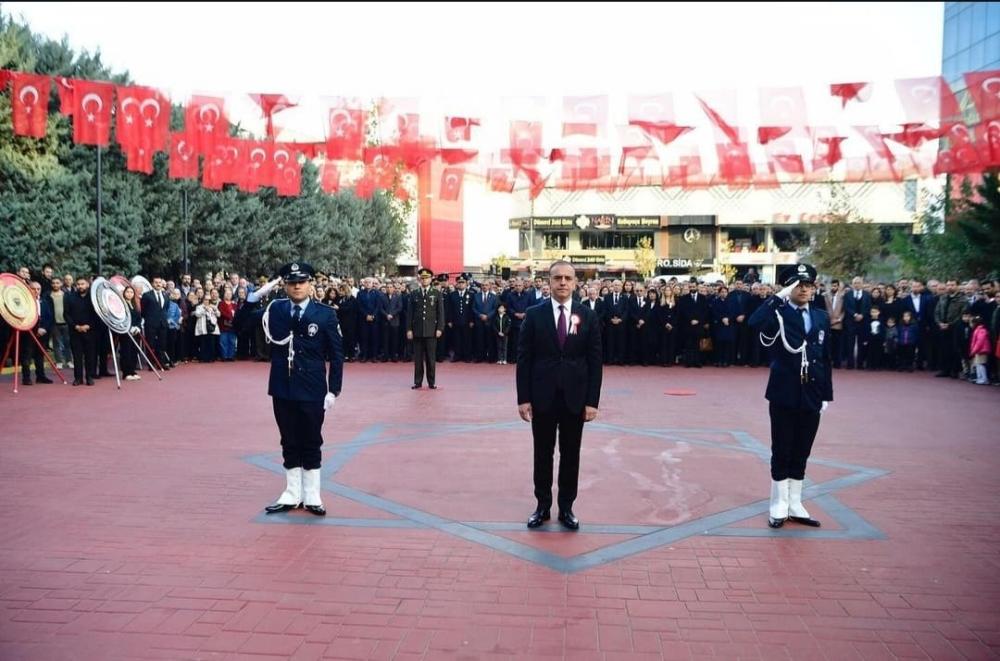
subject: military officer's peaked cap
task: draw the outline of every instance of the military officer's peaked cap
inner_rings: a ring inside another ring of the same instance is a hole
[[[779,278],[781,286],[788,286],[797,281],[804,283],[815,283],[817,274],[816,268],[811,265],[799,263],[799,264],[787,267],[781,271]]]
[[[307,263],[303,262],[291,262],[281,267],[279,274],[286,283],[306,282],[315,275],[313,267]]]
[[[424,267],[419,269],[417,273],[419,277],[433,277],[434,275],[433,271],[428,268]]]

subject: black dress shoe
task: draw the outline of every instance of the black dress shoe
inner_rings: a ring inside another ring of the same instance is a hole
[[[550,519],[550,510],[546,509],[547,510],[535,510],[527,521],[527,528],[536,528],[542,525],[542,523]]]
[[[789,516],[788,519],[789,521],[804,525],[811,527],[821,527],[821,523],[817,520],[810,517],[803,517]]]
[[[87,380],[86,378],[86,385],[88,386],[92,386],[94,385],[94,381],[92,378],[88,378]]]
[[[271,505],[266,506],[265,509],[266,514],[271,514],[285,512],[291,510],[296,509],[302,506],[301,503],[296,505],[288,504],[280,504],[276,503]]]
[[[27,386],[33,385],[32,379],[28,378],[23,378],[22,381],[22,385]]]
[[[324,507],[320,505],[319,506],[313,505],[304,505],[305,509],[312,514],[321,517],[326,515],[326,511]]]
[[[769,516],[768,521],[769,527],[775,529],[781,528],[784,524],[786,519],[776,519]]]
[[[410,387],[414,390],[421,389],[421,384],[415,384]]]
[[[573,530],[577,530],[579,527],[579,521],[572,512],[570,509],[565,511],[560,511],[558,519],[561,524],[568,529]]]
[[[433,389],[431,390],[437,389],[437,386],[435,385],[429,385],[429,389]]]
[[[83,381],[77,379],[72,382],[72,386],[78,386],[83,385]]]

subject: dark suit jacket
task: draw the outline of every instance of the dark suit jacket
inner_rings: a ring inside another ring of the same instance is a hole
[[[571,305],[569,326],[575,316],[579,321],[573,332],[568,334],[563,349],[558,346],[556,326],[551,305],[530,307],[520,329],[516,375],[518,404],[531,403],[534,411],[545,412],[552,408],[557,395],[562,395],[568,411],[582,413],[584,406],[598,407],[602,380],[602,359],[601,326],[599,318],[587,307],[573,301]]]
[[[445,315],[443,295],[436,287],[429,287],[426,298],[421,289],[417,288],[410,293],[407,314],[407,330],[412,332],[415,338],[434,338],[439,331],[443,333],[445,326]]]
[[[338,396],[341,392],[344,354],[342,337],[336,312],[329,306],[312,300],[306,307],[299,322],[294,329],[294,361],[290,374],[288,363],[288,345],[271,344],[270,357],[271,361],[268,394],[277,398],[300,401],[323,401],[328,391]],[[293,329],[290,299],[279,299],[270,306],[269,317],[269,330],[272,337],[279,340],[286,338]],[[234,323],[238,328],[250,321],[259,323],[267,309],[263,304],[246,304],[238,311]],[[331,365],[327,374],[326,362]]]
[[[779,336],[770,348],[771,355],[770,374],[765,397],[772,403],[786,408],[807,410],[817,412],[821,409],[823,401],[833,401],[831,353],[831,338],[829,318],[826,312],[809,305],[811,331],[806,335],[802,315],[791,305],[786,304],[776,296],[770,296],[752,315],[749,322],[752,327],[768,336],[778,333],[779,325],[776,314],[781,315],[788,344],[795,349],[807,340],[808,380],[802,384],[801,373],[801,354],[787,352]]]
[[[605,318],[608,322],[615,317],[622,319],[622,324],[619,324],[623,329],[628,319],[628,299],[627,295],[623,293],[619,294],[617,306],[614,302],[614,294],[610,293],[604,298],[605,306]]]
[[[498,299],[495,293],[491,292],[487,294],[487,299],[484,303],[482,291],[474,294],[472,305],[476,321],[480,322],[479,315],[487,315],[487,324],[495,314],[498,306]]]
[[[845,328],[857,329],[858,327],[865,328],[870,320],[870,313],[872,305],[871,295],[868,291],[863,291],[860,301],[856,300],[854,290],[849,290],[845,293],[844,302],[844,320]],[[864,318],[859,322],[854,320],[854,314],[860,314]]]
[[[711,320],[711,313],[708,296],[699,294],[696,301],[690,293],[681,297],[678,301],[678,317],[685,330],[689,329],[691,320],[697,320],[700,325],[708,324]]]
[[[148,291],[143,294],[141,298],[141,312],[145,325],[145,329],[150,330],[168,326],[167,319],[167,312],[169,305],[169,296],[164,292],[160,292],[163,300],[163,306],[158,305],[154,291]]]
[[[603,325],[606,321],[607,306],[604,300],[599,297],[594,301],[594,311]],[[581,305],[590,309],[591,307],[589,298],[582,301]]]
[[[919,312],[917,311],[910,294],[901,298],[902,304],[901,310],[910,312],[914,320],[921,329],[926,328],[933,323],[933,317],[934,305],[933,296],[927,292],[923,292],[919,297]],[[897,319],[898,323],[902,319]]]
[[[394,318],[385,320],[388,325],[392,327],[399,327],[400,321],[403,310],[403,298],[399,293],[394,295],[384,297],[386,305],[382,313],[385,315],[390,315]]]

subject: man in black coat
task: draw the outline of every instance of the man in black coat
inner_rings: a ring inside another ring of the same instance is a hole
[[[681,297],[678,302],[678,317],[683,331],[682,335],[684,339],[684,361],[685,367],[702,367],[702,361],[700,343],[703,338],[707,337],[711,318],[706,285],[694,285],[689,294]]]
[[[770,374],[766,392],[771,424],[771,490],[768,525],[778,529],[788,520],[817,528],[821,524],[811,517],[801,502],[807,461],[819,426],[821,413],[833,399],[830,322],[827,313],[809,304],[815,289],[816,270],[810,265],[799,264],[782,270],[779,281],[785,288],[776,295],[768,297],[749,319],[750,325],[759,331],[771,350]]]
[[[595,419],[598,412],[602,374],[601,323],[597,314],[588,307],[571,299],[576,285],[576,274],[570,262],[556,261],[549,269],[550,302],[529,308],[520,331],[516,374],[518,410],[520,417],[532,425],[534,452],[534,492],[538,506],[526,523],[529,528],[537,527],[550,518],[554,451],[558,432],[560,460],[558,479],[559,520],[565,528],[577,530],[580,522],[571,510],[577,495],[581,438],[584,423]]]
[[[160,364],[166,369],[172,367],[171,357],[166,353],[168,327],[167,316],[170,301],[168,295],[163,291],[164,281],[157,277],[152,280],[153,290],[142,293],[141,302],[141,311],[145,335]]]
[[[90,285],[89,280],[81,276],[75,280],[76,290],[65,295],[64,302],[64,318],[68,326],[74,367],[74,386],[82,385],[85,377],[87,386],[93,386],[97,368],[97,334],[103,326],[92,304],[89,291]]]
[[[852,281],[850,290],[846,294],[844,300],[844,317],[845,353],[847,369],[854,369],[856,363],[859,369],[863,368],[868,338],[872,301],[870,293],[863,290],[863,279],[855,276]],[[857,359],[854,358],[857,351]]]

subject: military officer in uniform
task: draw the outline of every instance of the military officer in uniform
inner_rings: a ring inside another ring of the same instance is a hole
[[[807,263],[784,268],[778,280],[784,289],[764,300],[749,319],[749,325],[760,332],[762,343],[771,350],[770,375],[765,397],[769,402],[771,426],[771,489],[768,525],[778,529],[787,521],[817,527],[821,524],[811,517],[802,504],[802,494],[806,465],[820,422],[820,415],[833,399],[831,336],[829,316],[826,312],[810,305],[815,289],[816,269]]]
[[[433,272],[427,268],[421,268],[418,272],[420,286],[410,294],[407,318],[407,339],[412,340],[415,373],[412,389],[420,389],[423,383],[425,364],[428,384],[431,389],[436,389],[435,379],[437,339],[441,337],[445,326],[444,301],[439,290],[432,286]]]
[[[321,432],[326,412],[331,409],[341,392],[343,361],[342,338],[336,313],[332,308],[311,298],[313,268],[305,262],[294,262],[280,268],[280,276],[250,294],[234,320],[238,329],[252,322],[262,323],[265,337],[272,345],[268,394],[272,397],[274,415],[280,432],[284,467],[286,472],[286,488],[275,503],[264,508],[268,515],[302,507],[314,515],[322,516],[326,513],[320,496]],[[285,298],[274,300],[265,307],[259,303],[280,281],[284,281]]]

